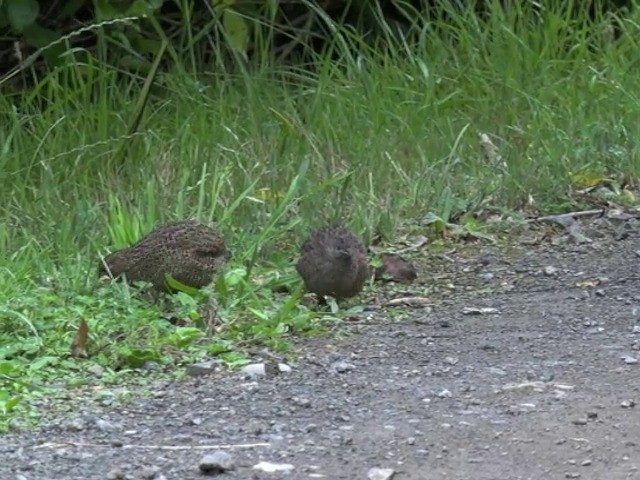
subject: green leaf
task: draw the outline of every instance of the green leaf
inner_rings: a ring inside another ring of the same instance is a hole
[[[60,39],[60,34],[52,30],[42,27],[36,23],[32,23],[23,29],[24,38],[26,39],[27,43],[39,49],[43,49],[42,54],[45,58],[50,66],[59,66],[62,62],[62,56],[66,50],[65,46],[61,43],[54,43]]]
[[[241,15],[230,9],[226,9],[223,14],[223,25],[227,34],[227,37],[231,48],[245,56],[249,42],[249,27],[245,19]]]
[[[39,4],[37,0],[6,0],[7,13],[11,26],[18,31],[22,31],[25,27],[34,23],[39,13]]]
[[[86,0],[67,0],[65,4],[58,15],[59,19],[63,19],[70,18],[82,7]]]
[[[95,10],[95,14],[96,20],[100,22],[102,21],[115,19],[123,16],[121,12],[116,8],[112,6],[109,0],[97,0],[94,5]]]
[[[183,348],[193,344],[197,341],[204,336],[204,332],[199,329],[191,327],[181,327],[177,328],[175,332],[167,338],[168,343],[178,347]]]
[[[165,275],[165,280],[167,284],[171,289],[176,290],[180,292],[184,292],[190,295],[197,295],[200,293],[199,289],[188,286],[180,282],[169,275]]]

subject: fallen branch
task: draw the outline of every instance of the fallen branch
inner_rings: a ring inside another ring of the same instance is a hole
[[[435,305],[432,300],[424,297],[403,297],[401,298],[396,298],[391,300],[386,303],[387,306],[399,306],[422,307],[434,307]]]
[[[207,445],[142,445],[130,444],[118,446],[111,444],[97,444],[73,442],[47,442],[33,447],[34,449],[51,448],[59,448],[68,446],[77,447],[107,448],[130,449],[141,449],[176,450],[207,450],[224,449],[251,448],[269,446],[269,443],[237,444]]]
[[[395,253],[399,255],[409,252],[421,249],[421,248],[429,242],[428,238],[424,236],[420,236],[418,237],[417,237],[415,242],[407,247],[396,251]]]
[[[570,212],[562,214],[539,217],[533,218],[528,220],[528,223],[533,223],[538,222],[545,223],[559,223],[563,225],[566,223],[566,220],[574,219],[582,217],[595,216],[603,216],[605,213],[605,209],[593,209],[595,210],[578,211],[574,212]]]

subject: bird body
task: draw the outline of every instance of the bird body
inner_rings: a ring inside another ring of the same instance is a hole
[[[105,275],[116,278],[124,275],[128,282],[143,281],[151,283],[159,290],[167,291],[166,274],[183,284],[195,288],[201,288],[212,282],[213,276],[226,262],[230,256],[222,236],[208,226],[194,220],[187,220],[160,226],[132,246],[107,255],[100,264],[99,272],[101,277]]]
[[[299,259],[296,268],[303,280],[307,290],[320,296],[330,295],[338,299],[352,297],[356,295],[361,291],[366,280],[371,275],[366,254],[366,250],[361,240],[348,230],[340,226],[332,226],[320,229],[311,235],[302,245]]]

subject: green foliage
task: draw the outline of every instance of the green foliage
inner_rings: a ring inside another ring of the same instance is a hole
[[[399,28],[374,9],[371,13],[380,25],[382,42],[343,26],[308,2],[300,2],[331,31],[331,41],[319,50],[301,33],[295,37],[313,63],[306,69],[277,62],[270,31],[234,3],[190,22],[162,22],[157,3],[144,3],[152,10],[145,19],[116,18],[104,0],[100,20],[83,31],[61,31],[55,44],[65,60],[48,71],[26,61],[11,75],[0,80],[3,87],[24,82],[0,95],[0,414],[0,427],[31,412],[31,400],[46,401],[69,390],[146,378],[213,355],[232,366],[247,362],[246,348],[258,343],[286,352],[290,336],[312,334],[340,318],[309,311],[300,301],[301,287],[291,263],[301,240],[311,228],[340,219],[370,240],[378,235],[391,240],[402,224],[421,234],[443,233],[492,239],[476,213],[489,210],[570,209],[577,204],[571,192],[594,177],[606,182],[618,200],[639,177],[639,77],[628,73],[640,61],[638,13],[578,23],[565,8],[537,12],[521,7],[506,11],[495,5],[486,17],[471,9],[449,9],[447,22],[414,15]],[[234,254],[230,265],[207,290],[196,292],[172,282],[178,292],[154,303],[144,288],[118,284],[96,285],[99,256],[131,244],[158,223],[190,217],[218,224]],[[82,320],[88,325],[87,358],[71,357],[71,347]],[[488,158],[478,141],[478,133],[490,134],[501,158]],[[226,21],[226,28],[239,38],[220,48],[226,7],[239,15]],[[141,16],[131,2],[120,2],[119,16]],[[86,34],[96,41],[96,48],[77,48],[71,44]],[[282,20],[272,2],[263,2],[263,15]],[[170,2],[180,8],[174,19],[194,14],[185,2]],[[621,27],[617,40],[602,34],[613,22]],[[147,68],[125,67],[126,52]],[[81,2],[69,3],[67,17],[82,8]],[[89,370],[96,365],[104,370],[100,378]]]

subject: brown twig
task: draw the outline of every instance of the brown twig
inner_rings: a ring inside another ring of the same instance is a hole
[[[52,448],[58,448],[67,446],[80,447],[105,448],[138,449],[180,450],[205,450],[224,449],[251,448],[269,446],[269,443],[235,444],[207,445],[142,445],[130,444],[119,446],[108,444],[97,444],[74,442],[47,442],[42,444],[34,446],[33,449]]]

